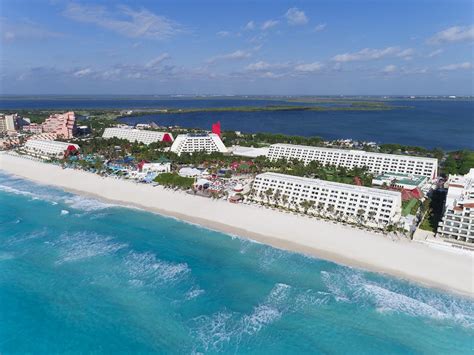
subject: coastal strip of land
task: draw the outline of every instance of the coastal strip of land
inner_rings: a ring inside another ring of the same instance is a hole
[[[62,168],[56,165],[44,163],[8,154],[0,153],[0,170],[43,184],[52,185],[76,193],[95,197],[104,200],[127,206],[135,206],[149,211],[176,218],[230,234],[252,239],[279,248],[298,252],[350,266],[359,267],[372,271],[379,272],[417,282],[424,285],[462,294],[474,298],[474,259],[472,255],[447,251],[430,247],[426,245],[402,239],[393,240],[386,236],[338,224],[252,205],[232,204],[226,201],[204,198],[145,184],[139,184],[124,180],[107,178],[88,172]]]
[[[236,112],[259,112],[302,111],[318,111],[322,112],[329,111],[384,111],[396,109],[405,109],[410,107],[404,106],[394,106],[383,103],[351,103],[343,105],[314,106],[290,105],[278,105],[256,106],[242,106],[220,107],[190,108],[143,109],[133,109],[133,116],[140,116],[154,114],[175,114],[198,113],[213,113]],[[126,117],[129,115],[121,116],[122,117]]]

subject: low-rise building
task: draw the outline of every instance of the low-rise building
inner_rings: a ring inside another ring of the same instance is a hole
[[[451,242],[464,244],[474,247],[474,169],[473,167],[467,175],[453,175],[448,178],[448,190],[444,210],[444,214],[442,220],[439,224],[437,231],[437,236]]]
[[[417,176],[409,174],[395,173],[386,173],[379,175],[375,176],[372,181],[372,184],[378,186],[384,186],[402,189],[411,190],[418,188],[421,190],[425,190],[425,186],[429,183],[429,178],[425,176]]]
[[[252,147],[238,146],[234,146],[229,149],[230,151],[231,149],[232,155],[250,158],[255,158],[261,156],[267,156],[269,148],[267,147]]]
[[[29,123],[31,124],[25,125],[22,127],[22,131],[26,133],[39,134],[43,132],[43,128],[41,124],[33,123]]]
[[[391,191],[352,185],[302,177],[267,172],[256,176],[252,189],[253,200],[273,203],[291,209],[306,209],[302,206],[307,202],[307,208],[309,212],[325,211],[331,215],[343,218],[353,218],[363,224],[381,228],[388,225],[398,223],[401,215],[401,193],[397,191]]]
[[[212,133],[199,133],[197,134],[181,134],[177,136],[171,147],[171,151],[179,155],[183,153],[205,152],[208,153],[217,152],[226,153],[227,149],[224,145],[219,135]]]
[[[366,167],[372,174],[398,173],[409,174],[419,176],[426,176],[432,179],[436,178],[438,173],[438,160],[434,158],[368,152],[360,150],[351,150],[327,148],[308,146],[285,144],[275,144],[271,145],[267,156],[270,160],[287,159],[297,159],[302,161],[306,164],[312,161],[318,161],[324,165],[331,165],[340,166],[348,168],[361,167]]]
[[[3,138],[0,138],[0,150],[4,150],[14,148],[20,145],[20,141],[18,137],[7,137]]]
[[[173,142],[173,137],[171,133],[155,131],[146,130],[142,129],[111,127],[113,128],[106,128],[103,133],[102,137],[107,139],[111,138],[115,138],[124,139],[132,142],[136,141],[147,145],[152,143],[159,142]]]
[[[38,133],[40,134],[35,134],[25,139],[28,140],[33,140],[54,141],[57,137],[57,135],[53,133]]]
[[[150,172],[157,173],[169,173],[171,170],[171,163],[144,163],[139,165],[140,171],[144,173],[152,173]]]
[[[79,145],[65,142],[44,140],[37,140],[29,139],[23,147],[24,152],[32,156],[49,159],[49,158],[53,158],[60,159],[64,158],[67,152],[75,152],[79,150]]]
[[[178,174],[183,177],[196,177],[201,176],[206,172],[207,174],[207,171],[205,171],[192,167],[184,167],[179,170]]]

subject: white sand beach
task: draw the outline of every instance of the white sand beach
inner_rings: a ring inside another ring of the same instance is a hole
[[[248,238],[280,248],[303,253],[347,265],[383,273],[469,296],[474,298],[474,259],[472,255],[452,252],[405,240],[392,240],[388,237],[366,231],[312,218],[282,212],[256,206],[240,205],[195,196],[158,187],[121,180],[101,177],[91,173],[68,169],[23,158],[0,153],[0,170],[44,184],[53,185],[75,193],[91,195],[106,200],[125,205],[131,205],[224,232]]]

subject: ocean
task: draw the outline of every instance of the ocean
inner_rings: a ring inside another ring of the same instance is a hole
[[[265,132],[307,136],[319,136],[325,139],[352,139],[382,143],[395,143],[433,148],[439,147],[447,150],[474,149],[474,100],[430,100],[417,99],[387,101],[389,105],[404,107],[388,111],[294,111],[226,112],[216,113],[202,112],[179,114],[163,114],[125,118],[121,121],[132,124],[155,122],[161,125],[177,125],[189,128],[210,129],[212,123],[221,120],[223,130],[236,130],[250,133]],[[85,109],[122,109],[193,108],[282,105],[297,104],[282,100],[259,100],[240,98],[173,99],[131,98],[107,98],[103,97],[89,98],[80,97],[63,99],[43,97],[35,98],[16,98],[0,97],[0,110],[31,109],[54,109],[58,110]],[[342,104],[325,103],[326,106],[345,106]]]
[[[466,354],[472,352],[474,335],[474,301],[393,278],[282,250],[140,210],[112,205],[0,173],[0,353],[218,353],[243,353],[264,354],[289,353],[340,354],[344,353],[413,354]]]

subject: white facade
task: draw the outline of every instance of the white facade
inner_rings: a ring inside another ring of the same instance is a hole
[[[142,165],[141,171],[144,173],[149,173],[153,172],[158,173],[169,173],[171,170],[171,163],[146,163]]]
[[[49,158],[54,157],[59,159],[64,157],[65,152],[69,146],[74,146],[78,151],[79,147],[77,144],[75,144],[57,141],[41,140],[35,140],[31,139],[26,142],[24,146],[24,150],[29,154],[35,156],[45,158]]]
[[[17,114],[5,115],[1,114],[3,115],[0,115],[0,133],[8,132],[11,131],[15,131],[16,121],[18,116]]]
[[[168,141],[174,141],[171,133],[152,131],[140,129],[116,128],[106,128],[103,133],[102,137],[107,139],[110,138],[115,138],[124,139],[132,142],[136,141],[147,145],[155,142]]]
[[[181,134],[177,136],[171,147],[171,151],[179,155],[183,153],[204,152],[208,153],[217,152],[225,153],[227,150],[219,136],[219,135],[212,133],[203,133],[201,134]]]
[[[312,161],[318,161],[325,165],[334,165],[349,168],[366,166],[370,172],[374,174],[393,173],[399,173],[410,174],[420,176],[426,176],[430,178],[436,178],[438,171],[438,160],[434,158],[420,157],[390,154],[367,152],[359,150],[350,150],[326,148],[286,144],[276,144],[271,145],[267,156],[270,160],[287,159],[295,159],[302,160],[306,164]]]
[[[184,167],[179,170],[178,174],[183,177],[197,177],[203,175],[203,171],[200,170],[192,167]]]
[[[467,175],[454,175],[449,177],[448,184],[448,191],[445,206],[444,216],[438,227],[437,235],[452,242],[458,242],[469,243],[474,247],[474,169],[473,167]]]
[[[234,156],[239,156],[249,158],[256,158],[260,156],[267,156],[269,148],[267,147],[256,147],[258,148],[253,147],[237,146],[232,146],[234,147],[230,148]]]
[[[295,209],[304,201],[312,201],[313,207],[308,211],[331,211],[338,214],[342,217],[351,218],[358,218],[366,224],[380,227],[398,222],[401,214],[401,193],[396,191],[390,191],[320,180],[275,173],[265,173],[257,175],[253,184],[254,198],[258,201],[268,201],[266,192],[270,190],[272,197],[278,192],[279,198],[272,202],[284,207]]]

